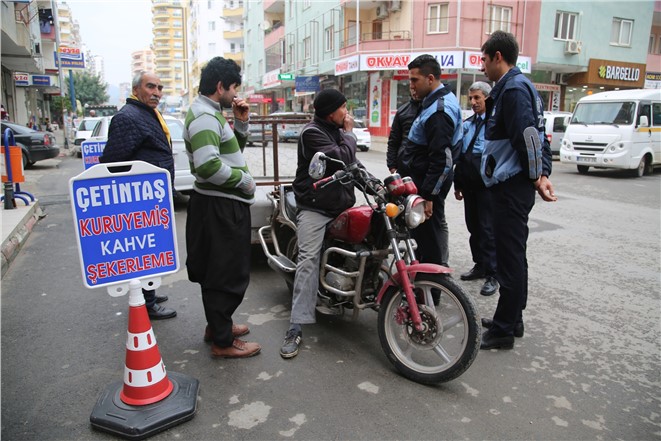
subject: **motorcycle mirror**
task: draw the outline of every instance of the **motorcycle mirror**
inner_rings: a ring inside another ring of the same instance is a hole
[[[311,177],[316,180],[320,179],[325,176],[326,166],[326,155],[322,152],[317,152],[313,157],[310,163],[308,172]]]

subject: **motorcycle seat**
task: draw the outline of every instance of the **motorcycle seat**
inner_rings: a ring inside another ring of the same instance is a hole
[[[292,186],[284,186],[284,193],[285,213],[286,217],[293,222],[296,223],[297,209],[297,205],[294,192]]]

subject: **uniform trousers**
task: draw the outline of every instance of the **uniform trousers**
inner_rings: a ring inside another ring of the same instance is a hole
[[[416,256],[421,263],[431,263],[445,266],[449,266],[449,232],[445,216],[445,199],[452,185],[452,177],[450,176],[443,184],[440,191],[433,199],[433,207],[432,216],[411,232],[412,237],[416,240],[417,244]]]
[[[513,335],[515,325],[522,320],[522,311],[526,308],[528,291],[528,268],[526,254],[527,241],[529,232],[528,225],[528,218],[535,201],[535,192],[533,182],[522,174],[518,174],[489,188],[491,192],[493,205],[493,223],[496,249],[497,279],[500,285],[500,294],[491,329],[492,333],[497,336],[506,336]]]
[[[251,240],[251,221],[250,206],[246,203],[226,198],[193,193],[190,198],[187,212],[186,235],[187,258],[186,263],[189,280],[200,284],[205,315],[212,334],[213,342],[220,347],[230,347],[235,339],[232,335],[232,315],[241,303],[250,280]]]
[[[496,274],[496,254],[492,220],[493,214],[493,208],[491,191],[485,187],[476,189],[462,189],[464,204],[464,210],[466,226],[470,234],[469,243],[473,260],[475,264],[482,268],[485,272],[486,276],[494,277]]]

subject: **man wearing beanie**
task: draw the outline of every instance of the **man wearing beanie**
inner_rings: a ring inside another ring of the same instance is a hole
[[[295,357],[298,353],[302,338],[302,325],[316,323],[315,310],[318,287],[320,256],[324,236],[327,224],[346,209],[355,204],[354,185],[331,185],[317,189],[312,188],[315,181],[309,176],[308,170],[311,160],[316,152],[322,152],[329,157],[341,160],[346,164],[356,163],[356,138],[352,131],[354,125],[353,118],[347,114],[345,95],[334,89],[325,89],[318,94],[314,101],[315,114],[314,119],[303,128],[298,143],[298,164],[293,187],[298,208],[297,220],[298,260],[293,289],[292,309],[289,328],[280,351],[281,356],[286,359]],[[326,176],[330,176],[340,168],[337,164],[327,161]]]

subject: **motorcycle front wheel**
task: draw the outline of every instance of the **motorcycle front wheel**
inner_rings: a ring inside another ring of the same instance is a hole
[[[418,274],[416,280],[412,283],[424,328],[421,332],[415,329],[409,315],[409,307],[403,290],[396,286],[391,287],[383,296],[379,309],[378,330],[381,346],[390,361],[403,376],[413,381],[424,384],[435,384],[455,379],[468,369],[476,357],[479,350],[481,334],[476,306],[471,297],[447,275],[435,274]]]

